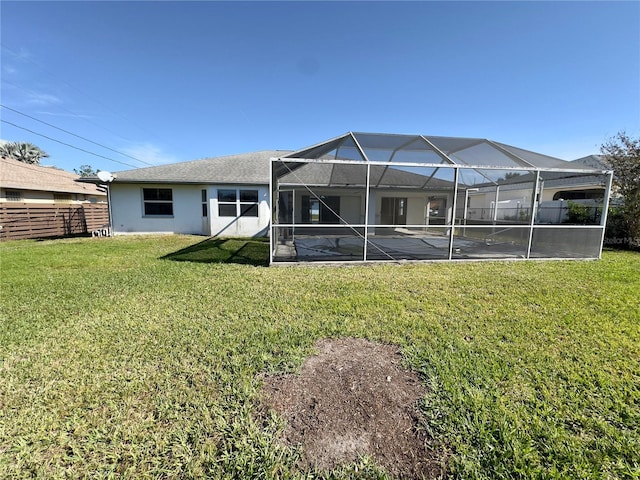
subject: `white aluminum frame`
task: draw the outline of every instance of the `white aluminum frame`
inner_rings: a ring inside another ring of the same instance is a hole
[[[450,163],[445,164],[439,163],[386,162],[363,160],[314,159],[280,157],[271,159],[270,177],[269,186],[274,205],[278,202],[279,187],[300,187],[300,183],[290,184],[278,182],[278,190],[274,192],[274,166],[276,162],[309,164],[316,163],[366,165],[366,181],[362,187],[365,191],[365,222],[361,224],[315,224],[295,225],[295,216],[292,224],[278,224],[273,222],[277,206],[272,206],[272,221],[270,227],[270,264],[283,264],[289,262],[274,262],[274,236],[277,228],[319,228],[344,227],[354,229],[364,229],[363,241],[363,262],[368,262],[367,255],[369,244],[369,227],[382,228],[395,226],[373,224],[369,222],[369,204],[371,185],[370,178],[372,165],[388,167],[400,167],[450,169],[454,170],[453,202],[451,220],[444,225],[433,225],[434,228],[450,228],[449,239],[448,258],[441,260],[419,260],[423,262],[453,260],[453,248],[455,229],[462,226],[466,229],[487,228],[487,225],[466,225],[467,204],[465,195],[464,225],[456,225],[457,196],[459,189],[460,170],[475,170],[524,171],[535,172],[534,188],[532,192],[532,201],[531,218],[529,224],[516,224],[507,228],[529,229],[529,236],[524,260],[530,260],[534,229],[589,229],[600,228],[602,232],[598,258],[601,259],[613,172],[608,170],[567,169],[536,167],[491,142],[493,146],[516,161],[527,164],[515,167],[477,165],[473,166]],[[540,172],[578,173],[589,175],[603,175],[607,176],[601,221],[599,225],[536,225],[535,220],[541,193]],[[446,160],[451,162],[448,156],[431,144],[425,137],[421,138]],[[493,225],[496,221],[499,185],[496,185],[496,200],[493,216]],[[367,158],[356,138],[352,135],[353,140],[363,159]],[[406,228],[422,228],[426,225],[405,225]],[[303,183],[304,187],[311,191],[310,186]],[[373,260],[377,262],[384,262],[388,260]],[[397,262],[396,258],[388,261]],[[321,142],[318,146],[329,142]]]

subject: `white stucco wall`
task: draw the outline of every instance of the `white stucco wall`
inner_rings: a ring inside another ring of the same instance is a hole
[[[196,234],[207,234],[203,229],[201,198],[201,190],[208,187],[196,185],[125,184],[112,183],[110,187],[111,199],[112,225],[114,234],[143,233],[173,233]],[[144,216],[143,188],[171,188],[173,193],[173,216]]]
[[[249,237],[264,236],[268,235],[268,229],[270,221],[270,210],[268,188],[267,186],[217,185],[219,186],[211,186],[208,191],[209,201],[210,206],[209,210],[211,226],[210,231],[210,236],[231,237]],[[218,189],[258,190],[258,217],[218,217]]]
[[[204,185],[131,184],[119,184],[115,183],[110,185],[111,191],[111,206],[114,234],[176,233],[218,236],[227,236],[251,237],[267,234],[270,216],[270,208],[268,202],[268,188],[264,186]],[[217,188],[230,189],[243,189],[258,190],[259,210],[259,217],[218,217]],[[171,188],[173,200],[173,216],[144,216],[143,188]],[[202,216],[202,189],[207,190],[207,217]]]
[[[351,196],[345,195],[341,196],[340,213],[341,218],[347,223],[352,224],[359,224],[364,222],[364,207],[360,196]]]
[[[422,225],[425,224],[426,210],[426,204],[427,200],[425,196],[421,196],[417,197],[408,197],[407,202],[407,217],[406,221],[408,225],[414,224],[418,224]]]
[[[314,193],[319,196],[327,195],[340,197],[340,217],[346,224],[359,224],[364,223],[365,206],[365,202],[362,194],[357,193],[344,189],[315,189]],[[310,195],[309,191],[305,189],[295,189],[295,223],[302,223],[302,197],[306,195]]]
[[[445,218],[451,218],[452,202],[452,196],[446,192],[430,191],[426,194],[409,191],[403,192],[398,190],[391,193],[383,190],[377,191],[372,189],[370,200],[370,222],[371,220],[371,209],[373,209],[375,222],[377,224],[381,224],[381,213],[382,203],[380,199],[385,197],[396,198],[407,198],[407,212],[406,225],[426,225],[426,209],[428,202],[428,197],[432,196],[446,198],[446,208],[447,214]]]

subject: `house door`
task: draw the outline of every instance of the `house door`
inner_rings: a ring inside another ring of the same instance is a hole
[[[381,200],[381,224],[386,225],[406,225],[407,211],[407,198],[383,197]]]

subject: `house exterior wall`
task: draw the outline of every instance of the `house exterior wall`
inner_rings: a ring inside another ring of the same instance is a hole
[[[444,218],[450,219],[452,214],[452,195],[446,192],[431,190],[418,193],[411,191],[394,190],[392,193],[387,190],[378,190],[372,189],[370,200],[370,218],[372,208],[374,213],[375,224],[381,224],[381,213],[382,205],[381,198],[407,198],[407,212],[406,225],[426,225],[428,220],[427,215],[427,206],[429,202],[429,197],[446,198],[446,214]]]
[[[427,221],[426,212],[429,197],[434,195],[440,198],[446,198],[446,218],[451,218],[452,202],[452,195],[447,192],[429,191],[428,194],[409,191],[395,190],[391,193],[388,189],[382,190],[372,189],[369,199],[369,217],[368,221],[371,225],[376,224],[381,224],[381,198],[407,198],[407,225],[425,225]],[[350,224],[364,224],[366,202],[363,194],[343,189],[315,189],[314,194],[318,196],[340,196],[340,218]],[[296,224],[302,224],[302,196],[311,194],[305,189],[295,189],[295,207],[294,218]]]
[[[220,236],[238,236],[247,237],[267,235],[270,216],[267,186],[164,184],[124,184],[112,183],[110,186],[113,235],[131,234],[172,233]],[[219,217],[218,212],[218,189],[249,189],[258,191],[258,217]],[[170,188],[172,192],[173,215],[144,215],[143,188]],[[203,216],[203,204],[206,204],[207,216]],[[206,190],[206,197],[203,202],[202,190]]]
[[[106,202],[106,196],[85,194],[60,192],[60,195],[63,195],[69,199],[58,199],[53,195],[57,192],[50,191],[32,190],[16,188],[3,188],[0,188],[0,203],[9,202],[21,202],[33,204],[73,204]],[[20,200],[13,200],[12,196],[7,192],[19,192]]]
[[[487,219],[491,217],[489,210],[491,203],[495,197],[495,195],[484,193],[474,193],[468,197],[467,219],[472,220],[476,220]]]
[[[264,236],[268,235],[268,229],[270,222],[271,211],[269,201],[269,191],[267,186],[247,185],[218,185],[208,187],[210,229],[210,233],[204,233],[208,235],[224,237],[251,237]],[[220,217],[219,212],[218,189],[231,190],[258,190],[258,216]]]
[[[346,223],[353,224],[360,224],[364,223],[365,204],[364,195],[356,192],[343,189],[314,189],[315,195],[340,196],[340,216]],[[299,188],[295,190],[295,211],[294,213],[295,223],[299,224],[302,223],[302,197],[306,195],[310,195],[309,190]]]
[[[341,197],[341,216],[346,222],[355,224],[364,223],[364,201],[360,196],[354,195],[346,195]]]
[[[114,183],[110,184],[112,224],[113,234],[154,233],[207,234],[203,231],[201,191],[206,186],[189,185],[121,184]],[[173,215],[167,216],[144,216],[143,188],[171,188],[173,200]]]
[[[409,196],[407,200],[407,225],[418,224],[425,224],[426,214],[426,209],[427,199],[425,196],[413,197]]]
[[[264,185],[123,184],[113,183],[110,187],[113,234],[177,233],[227,237],[248,237],[268,235],[271,212],[268,187]],[[446,197],[446,218],[450,220],[452,212],[452,197],[450,193],[433,191],[418,193],[410,191],[372,189],[369,201],[369,223],[381,225],[381,197],[398,197],[407,198],[407,225],[427,225],[427,212],[429,197]],[[218,191],[222,189],[230,190],[254,190],[258,190],[258,216],[219,216]],[[340,196],[340,217],[348,224],[360,224],[364,222],[365,202],[363,194],[346,189],[315,190],[318,195]],[[498,220],[505,219],[517,209],[530,209],[531,189],[499,188]],[[143,188],[172,188],[173,215],[144,215]],[[470,197],[469,219],[492,219],[495,197],[495,192],[473,193]],[[301,213],[302,195],[309,194],[307,190],[295,189],[295,223],[302,223]],[[53,194],[49,192],[34,192],[29,201],[39,195],[42,202],[53,202]],[[544,189],[542,201],[550,200],[558,189]],[[206,204],[207,216],[203,216],[203,204]],[[202,195],[204,189],[207,194],[204,203]]]

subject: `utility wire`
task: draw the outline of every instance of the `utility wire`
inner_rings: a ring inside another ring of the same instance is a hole
[[[104,130],[117,137],[128,142],[133,142],[133,140],[125,137],[114,131],[89,119],[87,115],[79,114],[70,110],[62,105],[56,105],[56,108],[63,110],[72,116],[76,118],[81,118],[85,121],[99,128]],[[34,95],[38,95],[38,92],[35,91],[14,83],[10,81],[5,78],[2,78],[2,83],[10,85],[29,94]],[[48,112],[37,112],[40,113],[51,114]]]
[[[61,128],[39,119],[32,116],[9,107],[2,104],[0,104],[0,108],[1,107],[26,117],[63,132],[88,142],[111,151],[123,156],[127,157],[142,163],[151,166],[155,166],[148,162],[119,151],[86,138],[69,131]]]
[[[139,129],[151,135],[156,139],[160,140],[158,136],[155,133],[148,130],[142,126],[134,123],[128,118],[119,112],[113,109],[98,99],[88,94],[50,71],[41,64],[30,58],[22,56],[18,53],[5,45],[1,45],[2,48],[9,52],[15,57],[32,64],[44,71],[52,78],[57,81],[62,83],[100,105],[105,109],[110,111],[116,115],[137,127]]]
[[[137,166],[108,157],[89,151],[61,141],[43,134],[34,131],[5,120],[0,118],[0,122],[8,124],[20,129],[42,137],[47,139],[69,147],[107,160],[127,166],[134,168],[139,168]]]

